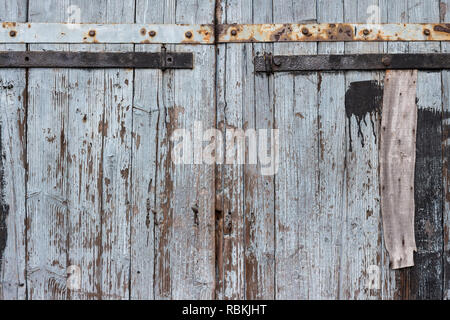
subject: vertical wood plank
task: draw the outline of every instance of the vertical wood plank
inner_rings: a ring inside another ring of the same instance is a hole
[[[69,121],[68,73],[68,69],[30,69],[28,82],[27,151],[28,170],[27,191],[27,254],[28,299],[61,299],[66,297],[66,277],[68,258],[68,203],[67,172],[68,164],[67,145]],[[67,15],[67,1],[53,0],[49,1],[29,0],[29,21],[34,22],[57,22],[66,21]],[[54,50],[68,50],[68,45],[52,44],[29,45],[31,51]]]
[[[343,219],[345,214],[345,158],[346,154],[345,101],[345,80],[343,71],[335,73],[319,73],[318,89],[319,177],[318,181],[319,213],[316,218],[318,237],[317,249],[309,255],[315,255],[317,272],[315,272],[314,285],[318,287],[314,298],[329,299],[339,299],[339,280],[341,261]],[[343,2],[339,0],[328,1],[318,0],[318,23],[343,22],[344,17]],[[318,54],[342,54],[344,50],[344,43],[318,43]]]
[[[25,69],[3,69],[0,74],[0,106],[1,110],[0,121],[0,259],[0,300],[21,299],[26,299],[26,274],[25,270],[26,250],[25,222],[26,218],[25,197],[26,191],[25,187],[26,167],[26,119],[27,107],[26,82],[27,74]],[[25,22],[27,18],[27,2],[23,0],[17,1],[8,0],[0,2],[0,22],[8,21]],[[6,51],[26,50],[26,45],[0,45],[0,50]]]
[[[154,289],[156,253],[156,231],[161,225],[157,218],[156,204],[157,164],[160,152],[165,153],[167,149],[158,150],[158,141],[160,117],[164,114],[162,96],[162,91],[166,89],[170,95],[170,88],[163,88],[163,73],[158,70],[144,70],[136,69],[134,82],[135,90],[133,108],[133,115],[132,172],[131,183],[133,187],[131,206],[131,248],[130,295],[131,299],[159,299],[168,297],[155,294]],[[167,13],[165,2],[161,1],[136,0],[136,23],[166,23]],[[135,45],[135,51],[160,51],[161,45]],[[166,294],[170,294],[169,289]]]
[[[345,78],[347,90],[351,89],[352,84],[361,81],[376,81],[365,84],[373,84],[368,92],[371,96],[372,101],[364,102],[350,109],[347,105],[346,110],[348,120],[346,124],[348,132],[346,147],[346,215],[344,221],[342,261],[340,284],[340,299],[361,299],[380,298],[381,290],[371,286],[371,274],[377,279],[383,266],[382,257],[382,228],[380,210],[380,200],[378,179],[378,144],[379,114],[376,101],[381,100],[381,91],[376,89],[382,74],[375,72],[347,72]],[[369,18],[368,8],[372,6],[379,6],[378,0],[366,0],[350,1],[344,0],[344,22],[366,23]],[[345,43],[345,53],[371,53],[382,52],[384,45],[377,43]],[[373,108],[372,110],[366,110],[370,104]]]
[[[264,131],[268,141],[258,141],[258,165],[247,164],[244,168],[245,194],[245,241],[246,299],[275,299],[275,234],[274,229],[275,225],[274,216],[275,211],[274,202],[274,176],[278,171],[278,164],[274,163],[277,159],[278,148],[271,133],[272,128],[276,129],[274,122],[273,95],[273,77],[263,74],[253,75],[253,57],[264,52],[272,52],[274,44],[253,44],[251,55],[248,51],[245,60],[248,78],[254,78],[254,90],[252,94],[244,93],[245,98],[243,107],[244,113],[244,129],[254,128],[257,132],[259,139]],[[272,22],[273,4],[268,1],[253,1],[252,15],[253,23],[261,23]],[[262,143],[268,145],[271,159],[269,164],[261,161],[262,151]],[[252,152],[247,149],[248,157]],[[253,101],[253,108],[246,107],[246,105],[252,106]]]
[[[449,168],[450,150],[450,116],[450,70],[442,70],[442,102],[443,106],[442,129],[442,143],[443,165],[443,209],[443,291],[443,299],[450,300],[450,213],[450,172]],[[449,12],[450,8],[450,0],[446,0],[440,2],[440,16],[441,22],[450,22],[450,16]],[[450,52],[450,44],[446,42],[441,42],[441,48],[443,53],[447,53]]]
[[[380,169],[381,203],[383,222],[384,237],[390,260],[392,269],[410,267],[414,265],[413,252],[417,250],[414,235],[414,176],[416,143],[417,109],[415,103],[416,93],[417,71],[396,71],[388,70],[386,73],[384,90],[381,128],[380,135],[380,150],[379,159]]]
[[[263,175],[261,164],[250,163],[250,158],[257,155],[250,148],[250,144],[254,142],[247,139],[253,129],[257,139],[262,129],[270,137],[273,121],[271,78],[266,75],[254,75],[253,70],[253,59],[255,54],[262,54],[265,50],[270,51],[271,44],[219,44],[218,48],[217,85],[217,124],[224,137],[235,132],[247,133],[245,141],[245,163],[230,163],[226,157],[225,164],[217,166],[216,186],[217,200],[216,211],[217,219],[216,250],[218,278],[216,292],[216,298],[234,299],[245,298],[249,299],[274,298],[274,265],[273,174]],[[220,1],[216,13],[217,23],[264,23],[271,21],[272,11],[271,4],[266,1],[249,2],[235,1]],[[230,147],[225,139],[224,155]]]
[[[132,112],[134,86],[133,77],[135,72],[131,69],[107,69],[104,74],[105,106],[103,122],[103,150],[102,159],[103,163],[102,170],[103,185],[102,190],[102,245],[102,270],[101,287],[102,299],[129,299],[130,245],[130,204],[132,187],[131,182],[131,154]],[[102,22],[111,23],[133,23],[135,18],[135,0],[118,1],[114,0],[108,0],[106,4],[106,19],[102,17]],[[133,51],[134,47],[130,44],[122,44],[120,45],[105,45],[105,51],[126,52]],[[101,12],[104,8],[99,2],[97,10]]]
[[[105,109],[114,106],[106,106],[106,100],[105,71],[100,69],[95,70],[69,69],[68,74],[68,85],[67,89],[69,97],[67,148],[69,163],[67,164],[69,209],[68,220],[68,268],[71,266],[80,273],[79,288],[68,287],[68,299],[99,299],[103,298],[101,281],[103,268],[102,248],[103,244],[102,208],[103,190],[103,162],[104,129],[103,121]],[[94,5],[81,1],[72,1],[66,5],[74,9],[74,13],[79,15],[80,22],[102,22],[102,12],[99,8],[107,8],[107,0],[101,0]],[[100,52],[105,50],[105,45],[70,45],[70,51],[95,51]]]
[[[443,234],[442,223],[443,219],[442,168],[441,125],[442,109],[441,72],[435,72],[419,71],[417,83],[417,104],[418,112],[416,150],[415,191],[415,233],[417,248],[417,253],[415,257],[415,266],[408,270],[401,270],[399,277],[400,286],[399,297],[405,299],[442,299],[442,279],[443,275],[442,262]],[[439,21],[439,1],[431,0],[426,2],[415,0],[408,0],[408,23],[415,23]],[[413,53],[422,52],[440,52],[440,43],[418,42],[409,44],[409,52]]]
[[[280,128],[280,142],[279,146],[280,162],[280,167],[275,178],[275,205],[276,259],[275,263],[276,271],[276,299],[304,299],[313,298],[318,296],[316,284],[314,280],[320,267],[315,259],[316,241],[319,226],[315,224],[319,211],[318,183],[319,175],[318,101],[317,93],[318,81],[317,73],[296,74],[274,74],[274,93],[275,127]],[[282,23],[286,21],[306,21],[316,20],[316,1],[293,1],[274,1],[273,23]],[[317,54],[317,43],[275,43],[274,48],[274,54]]]
[[[153,76],[157,90],[144,95],[139,93],[141,106],[147,112],[154,112],[157,117],[155,126],[153,120],[143,129],[152,137],[156,137],[154,152],[156,159],[155,172],[155,183],[147,178],[153,198],[149,195],[151,210],[154,210],[154,274],[153,279],[154,295],[155,299],[206,299],[214,297],[214,169],[213,165],[193,164],[176,164],[172,162],[174,142],[170,140],[175,129],[185,129],[193,133],[195,123],[200,121],[205,129],[214,127],[215,117],[214,87],[215,57],[214,47],[210,46],[167,46],[167,50],[180,50],[194,53],[194,70],[186,70],[166,71]],[[187,0],[185,1],[170,1],[159,4],[159,1],[137,1],[138,22],[154,22],[151,18],[162,19],[164,23],[214,23],[214,3],[207,0]],[[145,73],[136,73],[136,83],[148,80],[144,77]],[[135,262],[139,265],[137,247],[131,251]],[[144,276],[149,279],[153,268],[146,268]],[[147,84],[143,83],[137,90],[147,90]],[[153,292],[141,290],[141,297]],[[138,50],[158,50],[149,46]],[[145,250],[151,249],[152,245],[140,246]],[[144,230],[132,227],[134,232],[142,232]],[[158,14],[151,16],[152,10],[159,10]],[[144,155],[151,159],[154,155]],[[156,185],[152,191],[151,184]],[[144,256],[148,257],[148,253],[144,252]],[[139,207],[144,207],[141,201]]]

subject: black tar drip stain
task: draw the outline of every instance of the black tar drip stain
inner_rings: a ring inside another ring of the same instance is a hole
[[[364,147],[364,137],[361,130],[361,122],[363,121],[366,126],[366,115],[369,114],[374,136],[376,140],[374,121],[373,115],[376,120],[376,114],[381,112],[381,109],[383,97],[383,85],[377,81],[371,80],[373,81],[359,81],[350,83],[350,86],[345,95],[345,102],[346,116],[348,117],[350,125],[352,116],[356,118],[358,129],[358,135],[360,138],[362,146]],[[352,145],[351,128],[349,124],[350,152],[352,151]]]
[[[5,189],[4,171],[3,160],[3,152],[1,143],[2,139],[1,132],[1,126],[0,129],[0,272],[1,274],[1,269],[4,252],[5,248],[6,248],[7,234],[6,220],[9,212],[9,205],[5,201],[4,191]]]

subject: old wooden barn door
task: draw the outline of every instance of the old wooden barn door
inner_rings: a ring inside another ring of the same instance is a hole
[[[268,52],[277,55],[375,53],[424,53],[449,52],[450,46],[444,42],[291,42],[230,43],[186,44],[136,43],[102,43],[99,35],[98,43],[0,43],[0,51],[181,52],[193,53],[193,69],[73,68],[0,68],[0,185],[0,299],[447,299],[450,291],[449,208],[447,169],[448,154],[447,139],[450,86],[450,71],[419,71],[417,83],[417,142],[415,188],[417,252],[413,268],[391,271],[383,240],[379,181],[380,109],[346,103],[353,90],[365,90],[375,99],[382,99],[385,71],[356,71],[289,73],[255,73],[254,58]],[[9,33],[14,27],[5,21],[38,23],[171,24],[208,24],[220,34],[220,25],[271,23],[449,23],[450,0],[257,0],[249,1],[227,0],[97,0],[0,0],[0,20]],[[258,135],[257,149],[242,148],[244,162],[217,161],[219,154],[227,156],[239,130]],[[188,132],[193,144],[183,143],[182,163],[177,162],[180,150],[177,135]],[[219,146],[213,152],[216,161],[208,162],[203,149],[211,140]],[[258,164],[249,160],[258,152]],[[204,144],[195,146],[197,135]],[[213,138],[207,130],[217,129]]]

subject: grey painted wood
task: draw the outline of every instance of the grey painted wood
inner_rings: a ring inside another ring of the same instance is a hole
[[[274,100],[275,126],[281,129],[279,149],[280,159],[280,167],[275,179],[275,230],[276,234],[275,269],[276,299],[306,299],[320,296],[317,290],[320,286],[315,286],[320,266],[316,260],[318,256],[316,242],[319,232],[316,228],[315,219],[319,212],[318,184],[319,174],[319,155],[318,118],[317,109],[318,99],[317,95],[318,79],[317,73],[296,75],[290,74],[274,74]],[[316,1],[277,1],[274,6],[273,23],[288,21],[316,20]],[[274,54],[317,54],[317,45],[313,43],[276,43],[274,47]]]
[[[217,166],[216,189],[217,194],[216,207],[217,222],[216,241],[217,273],[216,298],[231,299],[241,298],[254,299],[272,299],[274,295],[274,230],[273,175],[264,175],[263,164],[249,164],[249,158],[256,155],[248,147],[250,142],[246,139],[245,164],[233,164],[228,161]],[[256,54],[262,54],[265,50],[270,51],[271,45],[257,44],[222,44],[218,46],[217,103],[217,126],[224,136],[236,130],[265,130],[269,136],[273,127],[272,78],[265,75],[256,75],[253,71],[253,59]],[[240,21],[251,23],[270,21],[272,14],[272,5],[266,1],[249,2],[235,1],[221,1],[216,12],[217,23],[236,23]],[[225,155],[230,146],[225,140]]]
[[[25,185],[26,159],[26,105],[27,101],[26,88],[26,71],[22,69],[4,69],[0,74],[0,106],[1,110],[0,119],[0,154],[1,158],[0,169],[0,299],[26,299],[26,270],[25,266],[26,258],[26,232],[25,223],[26,219],[25,196],[26,192]],[[9,21],[27,21],[26,0],[16,1],[9,0],[0,2],[0,22]],[[1,45],[0,50],[26,50],[25,45]]]
[[[380,200],[378,178],[378,144],[379,112],[375,110],[361,115],[359,120],[357,115],[351,115],[347,121],[348,130],[346,148],[346,208],[345,225],[343,233],[343,248],[340,284],[340,299],[359,299],[380,298],[382,291],[377,289],[377,285],[370,287],[372,274],[378,282],[378,274],[385,266],[382,258],[383,252],[381,245],[382,234],[381,229]],[[353,21],[365,22],[369,18],[368,9],[372,5],[379,6],[379,1],[361,0],[359,1],[344,1],[344,18],[346,22]],[[345,43],[345,53],[375,53],[382,52],[383,48],[380,43]],[[363,81],[381,81],[383,73],[371,72],[347,72],[345,78],[347,89],[352,82]]]
[[[150,120],[135,133],[135,140],[141,134],[141,139],[157,139],[154,143],[150,141],[148,147],[154,154],[135,154],[133,159],[136,163],[150,159],[150,175],[138,182],[140,188],[145,188],[147,195],[144,199],[136,199],[133,205],[138,206],[137,212],[133,214],[133,240],[142,234],[142,241],[152,234],[154,243],[132,243],[132,259],[137,260],[142,255],[153,262],[154,267],[146,265],[142,270],[132,270],[132,295],[141,298],[147,298],[152,294],[157,299],[177,299],[181,298],[202,299],[213,298],[215,282],[214,267],[214,165],[176,165],[172,162],[173,144],[170,139],[175,129],[186,129],[193,133],[195,121],[201,122],[204,128],[214,128],[215,115],[214,93],[215,53],[213,46],[182,46],[178,47],[168,45],[166,49],[193,52],[195,69],[171,71],[142,71],[136,72],[136,93],[138,98],[135,107],[152,114],[145,116]],[[138,1],[137,5],[138,21],[171,23],[214,23],[214,3],[206,0],[162,1]],[[146,205],[154,214],[153,232],[145,230],[139,222],[137,215],[147,215]],[[145,46],[137,50],[157,50],[156,47]],[[153,79],[154,88],[148,89],[148,79]],[[145,287],[151,284],[152,271],[153,273],[153,290]],[[154,258],[149,258],[150,251],[154,247]],[[141,277],[149,283],[136,281]],[[150,118],[154,112],[156,119]]]
[[[28,168],[27,177],[27,216],[28,220],[27,243],[27,255],[28,299],[60,299],[67,298],[66,283],[66,275],[68,264],[68,253],[67,249],[68,233],[68,195],[67,175],[68,165],[67,142],[69,123],[68,70],[62,69],[46,69],[38,70],[30,69],[29,73],[28,86],[27,155]],[[45,2],[29,0],[29,21],[58,22],[66,20],[66,8],[62,1],[49,1]],[[29,50],[69,50],[68,45],[30,45]]]
[[[418,146],[419,182],[418,256],[417,266],[407,271],[390,271],[382,233],[378,169],[380,113],[353,114],[345,109],[345,94],[354,81],[383,80],[384,73],[367,72],[254,75],[252,58],[266,50],[278,54],[389,52],[431,52],[440,50],[439,44],[377,43],[309,43],[239,44],[231,43],[214,46],[166,45],[168,50],[194,52],[194,70],[103,70],[31,69],[27,80],[24,70],[2,70],[0,91],[1,115],[1,143],[3,182],[2,208],[10,208],[7,218],[0,227],[0,251],[6,233],[0,269],[0,298],[125,299],[176,299],[180,298],[319,299],[424,298],[448,296],[448,209],[443,197],[447,189],[446,115],[441,123],[442,104],[448,110],[448,72],[436,73],[419,72],[418,84],[419,112],[423,117],[421,142]],[[422,22],[448,19],[438,0],[281,1],[219,1],[215,12],[213,0],[160,1],[144,0],[130,1],[29,1],[29,20],[36,22],[64,22],[70,17],[69,5],[78,5],[84,22],[166,23],[243,23],[329,21],[367,22],[370,6],[379,4],[382,22]],[[216,127],[224,134],[235,128],[280,129],[279,170],[275,176],[261,174],[262,165],[177,165],[172,162],[175,141],[169,139],[178,127],[193,131],[196,120],[206,129]],[[30,49],[133,51],[133,45],[32,45]],[[27,19],[22,7],[5,0],[0,19]],[[74,290],[66,281],[79,271],[81,276],[81,290]],[[160,51],[160,44],[138,44],[135,51]],[[23,92],[28,82],[28,96]]]
[[[416,152],[417,109],[415,104],[417,77],[417,70],[399,71],[388,70],[386,73],[384,90],[380,136],[380,158],[379,162],[380,168],[381,206],[383,222],[384,237],[392,269],[410,267],[414,265],[413,252],[417,250],[414,233],[414,175]]]

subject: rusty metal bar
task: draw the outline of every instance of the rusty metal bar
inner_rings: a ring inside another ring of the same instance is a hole
[[[193,65],[193,54],[182,52],[166,52],[162,53],[148,52],[129,52],[125,53],[111,52],[57,52],[53,51],[37,52],[16,52],[10,51],[8,52],[0,52],[0,68],[141,68],[166,69],[192,69]]]
[[[221,24],[217,25],[199,24],[188,25],[182,24],[78,24],[56,23],[27,23],[3,22],[0,31],[0,43],[131,43],[208,44],[238,42],[283,42],[296,41],[300,42],[323,41],[450,41],[450,24],[366,24],[344,23],[326,23],[318,24],[314,23],[292,24]]]
[[[284,72],[307,71],[331,71],[354,70],[375,70],[398,69],[418,69],[433,70],[450,69],[450,54],[446,53],[435,53],[431,54],[363,54],[341,55],[302,55],[280,56],[274,56],[267,54],[255,57],[255,72]]]
[[[0,31],[0,43],[127,43],[144,44],[148,43],[187,44],[214,44],[214,27],[211,25],[192,25],[170,24],[78,24],[56,23],[27,23],[3,22]]]
[[[218,43],[235,42],[307,42],[324,41],[328,42],[333,41],[450,41],[450,24],[363,24],[341,23],[325,23],[321,24],[240,24],[218,25],[216,35]]]

